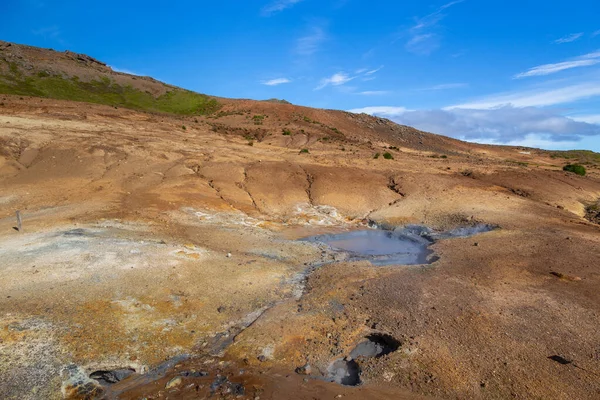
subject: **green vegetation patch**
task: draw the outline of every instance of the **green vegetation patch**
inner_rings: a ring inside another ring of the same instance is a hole
[[[156,97],[149,93],[136,89],[129,85],[119,85],[115,83],[107,76],[88,82],[82,82],[76,76],[70,79],[60,76],[41,72],[33,76],[25,76],[16,72],[12,76],[0,75],[0,93],[25,96],[31,96],[94,103],[127,108],[145,111],[185,115],[203,115],[213,113],[219,109],[220,105],[216,100],[205,95],[182,89],[172,88],[163,95]]]
[[[585,176],[586,174],[586,170],[584,166],[577,164],[568,164],[563,167],[563,171],[571,172],[581,176]]]
[[[571,150],[569,151],[555,151],[550,154],[551,158],[556,159],[561,158],[569,160],[577,160],[581,164],[593,164],[597,165],[600,164],[600,154],[592,151],[586,150]]]
[[[254,115],[252,118],[254,124],[257,125],[262,125],[265,118],[265,115]]]
[[[387,160],[394,159],[393,155],[391,154],[392,153],[387,152],[383,153],[383,158]]]

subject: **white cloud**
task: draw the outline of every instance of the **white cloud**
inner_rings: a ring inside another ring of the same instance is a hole
[[[591,59],[600,58],[600,51],[596,51],[596,52],[589,53],[579,57],[581,59]]]
[[[276,0],[266,5],[261,11],[262,16],[270,16],[274,14],[282,11],[288,8],[292,7],[296,4],[304,0]]]
[[[273,79],[260,82],[264,85],[271,86],[275,86],[283,84],[290,83],[291,81],[290,79],[286,78],[276,78],[278,79]]]
[[[443,11],[457,4],[464,2],[466,0],[456,0],[445,4],[432,13],[424,17],[417,19],[415,25],[411,27],[408,31],[409,38],[405,45],[406,50],[416,54],[424,55],[428,55],[434,51],[439,47],[440,38],[439,35],[434,32],[439,22],[447,16],[443,12]]]
[[[507,93],[489,96],[476,101],[456,105],[444,108],[447,110],[458,108],[475,109],[483,110],[503,107],[509,105],[515,107],[528,107],[535,106],[539,107],[570,103],[579,100],[593,97],[600,96],[600,81],[592,81],[559,88],[547,89],[534,89],[521,92]]]
[[[580,60],[563,62],[552,64],[548,64],[535,67],[530,69],[526,72],[515,75],[516,79],[527,77],[547,75],[559,72],[564,70],[581,67],[590,66],[600,63],[600,60],[589,59],[585,60]]]
[[[426,88],[422,89],[423,90],[446,90],[466,87],[469,85],[466,83],[449,83],[447,84],[441,84]]]
[[[386,106],[375,106],[371,107],[358,108],[349,110],[347,112],[355,113],[359,114],[362,113],[384,117],[389,118],[397,117],[401,115],[410,110],[404,107]]]
[[[600,125],[592,124],[575,120],[561,115],[555,110],[543,109],[535,107],[517,108],[509,106],[488,110],[461,109],[439,110],[408,110],[403,107],[382,106],[384,107],[366,107],[361,109],[349,110],[353,112],[363,112],[389,118],[398,123],[411,126],[426,131],[471,141],[499,144],[513,144],[539,146],[545,147],[571,145],[578,142],[586,137],[600,136]]]
[[[526,78],[524,77],[540,76],[552,74],[569,69],[590,66],[600,63],[600,51],[582,55],[571,61],[562,62],[542,65],[531,68],[525,72],[520,73],[514,76],[515,79]]]
[[[600,30],[598,30],[594,32],[590,35],[593,37],[597,37],[596,36],[600,35]]]
[[[130,74],[128,75],[144,76],[144,74],[138,73],[127,69],[123,69],[112,66],[109,66],[113,71],[121,73]]]
[[[363,81],[369,81],[375,79],[375,74],[379,71],[385,67],[383,65],[375,69],[371,70],[364,68],[356,70],[355,74],[352,76],[343,71],[336,73],[330,77],[322,78],[318,86],[313,90],[320,90],[328,86],[341,86],[351,81],[359,78]],[[383,91],[366,91],[358,93],[359,94],[371,95],[378,94],[383,94]],[[355,87],[351,90],[347,90],[347,92],[354,92]]]
[[[452,1],[440,7],[440,10],[443,10],[452,6],[463,2],[467,0],[454,0],[456,1]]]
[[[583,36],[585,34],[582,32],[578,33],[575,33],[567,35],[554,41],[554,43],[559,44],[569,43],[577,40]]]
[[[314,25],[309,28],[309,33],[306,35],[298,39],[297,42],[295,51],[299,54],[304,56],[308,56],[314,54],[319,50],[320,46],[326,39],[327,35],[326,35],[324,27],[320,25]]]
[[[319,90],[324,88],[329,85],[334,86],[339,86],[344,84],[356,78],[350,76],[344,72],[339,72],[334,74],[330,77],[321,79],[320,83],[314,90]]]
[[[392,93],[389,91],[361,91],[363,92],[358,92],[359,95],[372,96],[382,95],[386,95]]]
[[[600,114],[589,114],[587,115],[574,115],[570,116],[570,118],[576,121],[585,122],[587,123],[600,125]]]
[[[373,70],[366,71],[365,74],[366,75],[372,75],[384,68],[384,66],[383,65]]]
[[[539,148],[549,150],[567,150],[581,148],[581,140],[573,140],[555,141],[547,135],[539,134],[528,134],[523,137],[524,138],[507,141],[503,141],[487,138],[473,139],[468,141],[484,144],[515,146],[533,148]]]

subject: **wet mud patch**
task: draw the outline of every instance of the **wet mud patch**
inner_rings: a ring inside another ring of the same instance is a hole
[[[443,232],[436,232],[425,226],[413,225],[391,229],[372,229],[353,231],[336,234],[322,235],[302,239],[314,243],[325,243],[335,251],[346,255],[349,261],[369,261],[375,266],[398,265],[416,265],[431,264],[439,259],[429,247],[438,240],[454,238],[468,237],[493,230],[496,227],[486,224],[479,224],[474,226],[462,227]]]

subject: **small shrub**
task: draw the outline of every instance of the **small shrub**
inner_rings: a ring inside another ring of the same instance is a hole
[[[282,135],[286,136],[290,136],[291,135],[291,131],[287,129],[282,129]]]
[[[247,146],[253,146],[254,144],[254,142],[253,141],[249,141],[247,144],[249,145]]]
[[[390,146],[388,147],[390,150],[394,150],[399,151],[400,149],[398,147],[394,146]]]
[[[391,153],[387,152],[386,152],[384,153],[383,154],[383,158],[387,160],[389,160],[394,159],[393,155]]]
[[[380,153],[375,153],[374,157],[372,158],[377,159],[380,157]]]
[[[300,150],[300,154],[308,154],[309,152],[309,150],[305,148]]]
[[[568,164],[563,167],[563,171],[571,172],[581,176],[585,176],[586,174],[586,170],[584,166],[577,164]]]
[[[440,158],[445,159],[449,158],[448,157],[447,155],[441,155]]]
[[[182,125],[182,129],[185,130],[187,129],[185,125]]]

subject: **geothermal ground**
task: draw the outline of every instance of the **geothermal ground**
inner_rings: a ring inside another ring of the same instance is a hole
[[[596,399],[600,397],[600,226],[585,218],[600,197],[600,172],[590,166],[587,178],[562,171],[562,163],[545,152],[529,149],[473,145],[413,130],[373,117],[265,102],[223,100],[223,110],[209,117],[173,117],[98,105],[14,96],[0,96],[0,397],[6,399],[112,398],[129,399],[231,398],[254,399],[402,399],[447,398]],[[306,238],[380,228],[392,229],[412,225],[428,254],[427,261],[416,265],[379,265]],[[471,236],[443,234],[480,226],[494,227]],[[16,230],[16,210],[22,215],[22,230]],[[393,159],[373,156],[389,152]]]

